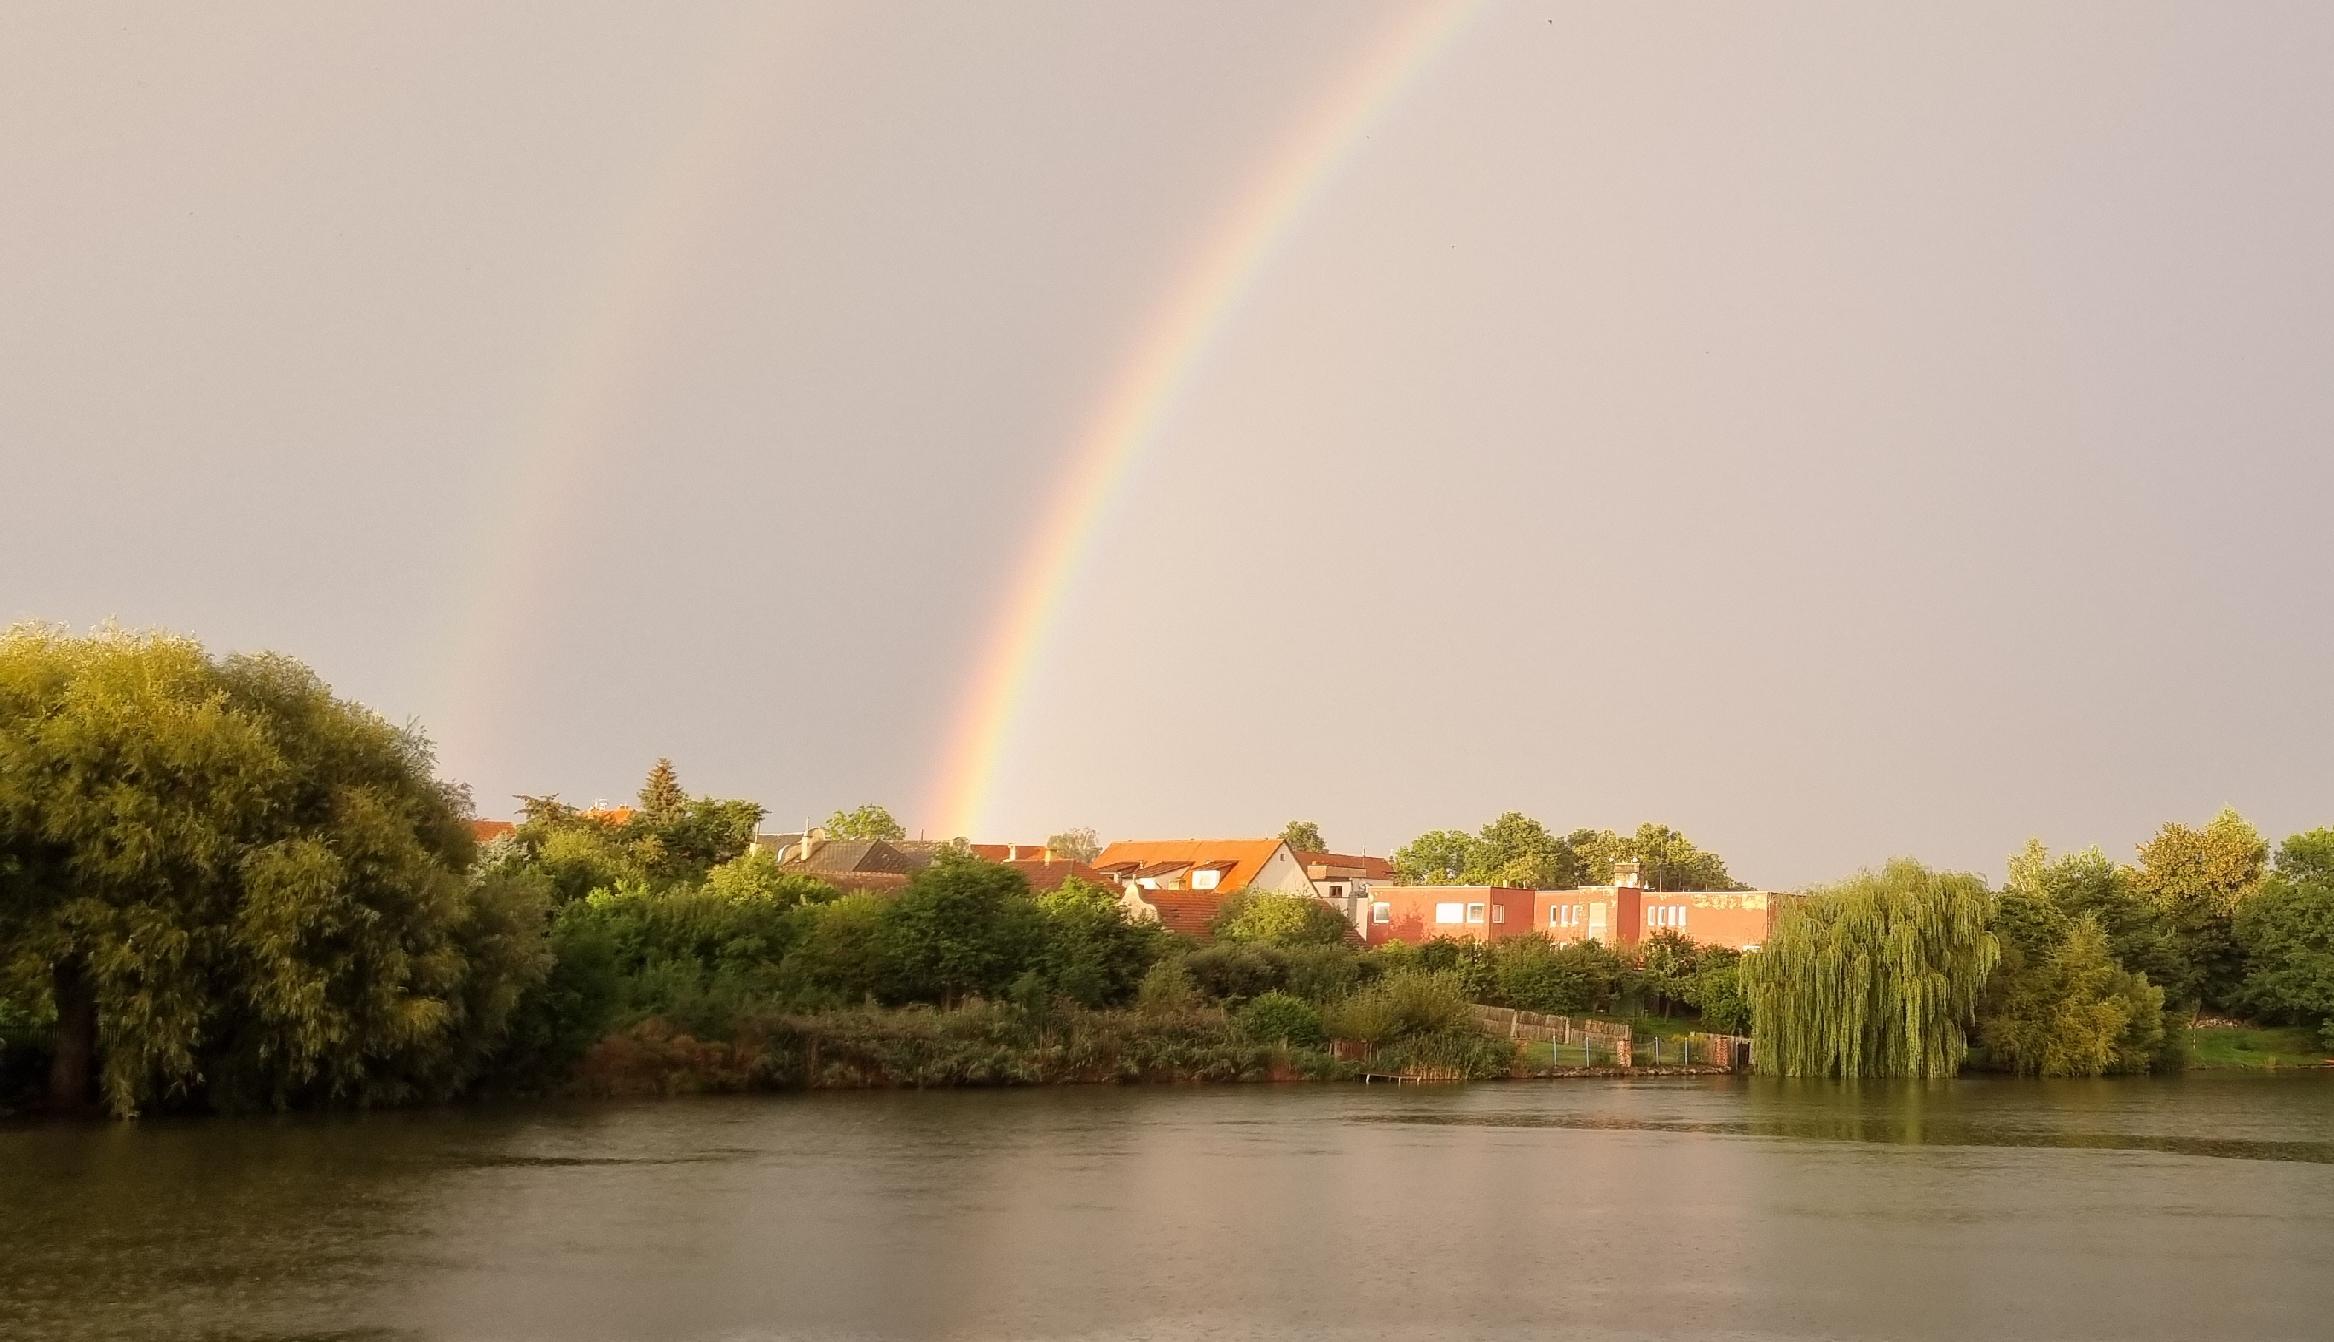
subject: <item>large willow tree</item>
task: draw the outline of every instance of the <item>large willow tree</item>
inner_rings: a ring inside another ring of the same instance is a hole
[[[1981,877],[1932,871],[1914,860],[1902,859],[1792,902],[1762,951],[1745,958],[1741,973],[1752,1004],[1754,1052],[1761,1073],[1786,1076],[1935,1077],[1955,1074],[1968,1051],[1968,1031],[2000,949],[1989,925],[1991,897]]]

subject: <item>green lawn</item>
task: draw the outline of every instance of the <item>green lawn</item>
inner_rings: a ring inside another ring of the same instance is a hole
[[[2320,1045],[2315,1031],[2307,1028],[2225,1027],[2193,1028],[2187,1035],[2188,1065],[2195,1069],[2258,1069],[2317,1066],[2331,1054]]]

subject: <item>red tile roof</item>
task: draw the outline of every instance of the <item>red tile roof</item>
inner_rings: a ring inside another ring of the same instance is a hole
[[[1033,892],[1042,893],[1056,890],[1066,881],[1074,877],[1088,884],[1107,890],[1115,890],[1118,884],[1108,876],[1085,863],[1064,859],[1048,861],[1041,858],[1023,858],[1004,863],[1023,874]]]
[[[516,825],[512,821],[474,819],[471,823],[475,840],[480,843],[485,843],[501,837],[515,833]]]
[[[1093,866],[1106,871],[1115,868],[1154,868],[1213,867],[1225,874],[1212,894],[1227,894],[1245,888],[1283,845],[1276,839],[1221,840],[1123,841],[1111,844],[1095,860]]]
[[[1209,935],[1210,925],[1224,903],[1224,892],[1220,890],[1198,891],[1141,889],[1135,892],[1136,897],[1157,911],[1159,924],[1170,931],[1203,938]]]
[[[972,855],[986,861],[1003,862],[1042,858],[1047,850],[1044,844],[973,843],[968,845]]]

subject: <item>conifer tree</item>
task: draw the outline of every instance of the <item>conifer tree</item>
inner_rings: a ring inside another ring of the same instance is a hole
[[[660,819],[668,817],[679,811],[686,803],[686,794],[678,783],[677,772],[669,758],[659,758],[650,771],[639,795],[642,811],[652,818]]]

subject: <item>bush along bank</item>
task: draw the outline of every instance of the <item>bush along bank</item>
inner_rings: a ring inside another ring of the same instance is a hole
[[[1010,1004],[974,1003],[950,1009],[878,1008],[747,1020],[728,1041],[699,1040],[660,1017],[637,1023],[598,1042],[585,1054],[571,1086],[581,1093],[601,1097],[772,1090],[1020,1086],[1068,1084],[1213,1083],[1352,1079],[1359,1069],[1334,1057],[1326,1047],[1249,1037],[1225,1011],[1205,1008],[1171,1014],[1071,1008],[1034,1017]]]
[[[1350,1081],[1371,1073],[1441,1080],[1494,1079],[1518,1074],[1521,1056],[1515,1045],[1473,1027],[1455,982],[1424,975],[1397,975],[1343,997],[1326,1012],[1294,994],[1267,992],[1235,1008],[1170,999],[1130,1009],[976,1001],[953,1007],[868,1008],[739,1018],[720,1038],[700,1037],[661,1015],[634,1022],[589,1046],[564,1089],[599,1097],[810,1089]],[[1330,1025],[1370,1038],[1331,1038]]]

